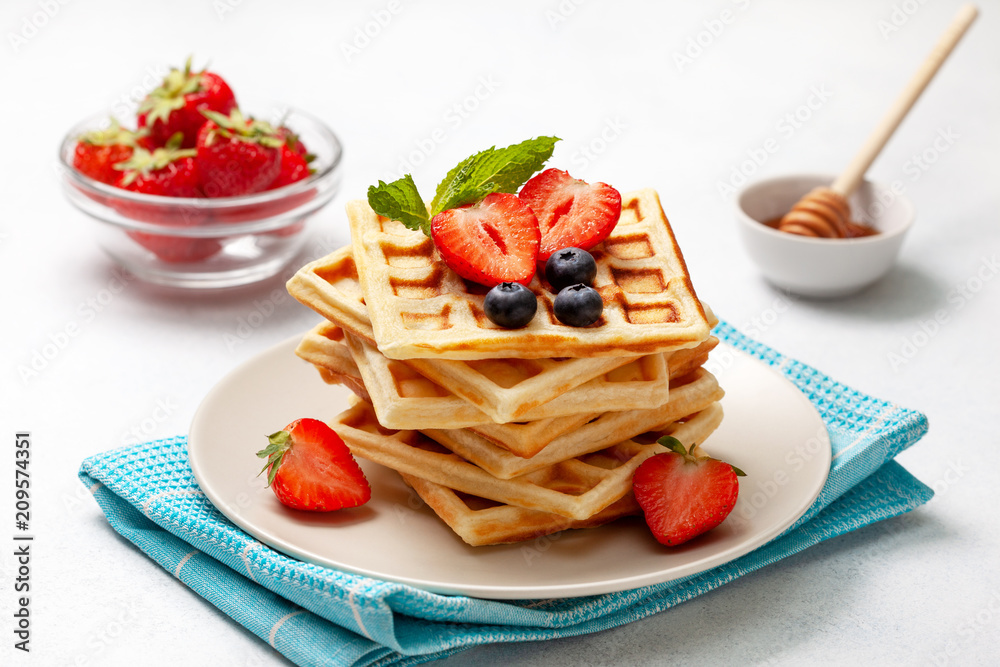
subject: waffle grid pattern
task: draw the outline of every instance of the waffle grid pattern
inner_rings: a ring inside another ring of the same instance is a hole
[[[549,512],[577,520],[586,520],[626,494],[631,487],[632,472],[648,457],[668,450],[654,443],[642,444],[633,440],[625,440],[602,450],[601,456],[585,454],[564,460],[528,474],[506,480],[498,479],[416,431],[397,431],[383,427],[369,404],[359,401],[329,422],[355,455],[407,474],[423,478],[454,490],[511,505]],[[613,467],[605,468],[603,463],[614,462]]]
[[[503,329],[490,322],[482,310],[486,289],[468,283],[438,261],[431,241],[420,232],[406,229],[401,223],[378,217],[364,201],[351,201],[347,207],[358,272],[379,350],[392,359],[435,358],[464,359],[634,356],[691,347],[705,339],[710,331],[707,317],[691,285],[684,261],[654,190],[643,190],[623,196],[622,214],[612,234],[592,251],[599,267],[595,285],[606,304],[601,320],[591,327],[581,329],[561,324],[553,315],[553,295],[544,288],[537,275],[529,286],[539,299],[539,312],[526,328],[511,330]]]

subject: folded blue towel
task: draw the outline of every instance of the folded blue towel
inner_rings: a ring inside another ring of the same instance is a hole
[[[714,332],[726,343],[770,364],[791,380],[813,402],[828,428],[834,456],[827,483],[809,511],[781,537],[731,562],[686,579],[616,593],[578,598],[522,601],[499,601],[433,594],[402,584],[377,580],[295,560],[260,543],[227,520],[200,491],[187,462],[186,438],[178,437],[110,451],[84,460],[79,475],[107,516],[112,527],[198,593],[299,665],[369,665],[414,664],[440,658],[477,645],[574,636],[611,628],[657,613],[822,541],[908,511],[928,501],[933,493],[891,459],[927,432],[926,418],[921,414],[866,395],[838,383],[818,371],[750,339],[723,322]]]

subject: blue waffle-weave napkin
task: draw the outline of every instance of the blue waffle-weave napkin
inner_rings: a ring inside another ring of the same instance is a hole
[[[857,392],[808,366],[784,356],[721,323],[715,332],[723,341],[771,365],[787,377],[813,402],[828,427],[834,456],[827,483],[811,508],[795,525],[774,541],[725,565],[686,579],[617,593],[579,598],[525,601],[500,601],[437,595],[404,585],[372,579],[298,561],[267,547],[232,524],[201,493],[188,464],[185,438],[177,437],[106,452],[84,460],[79,474],[116,530],[188,586],[297,664],[334,666],[416,664],[489,643],[539,640],[578,635],[615,627],[657,613],[827,539],[906,512],[928,501],[933,492],[891,460],[928,430],[924,415]]]

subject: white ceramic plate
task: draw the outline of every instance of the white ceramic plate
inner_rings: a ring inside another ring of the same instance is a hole
[[[189,440],[190,465],[205,494],[231,521],[264,543],[295,558],[440,593],[500,599],[571,597],[607,593],[683,578],[730,561],[777,537],[808,509],[826,481],[831,456],[827,432],[816,410],[792,384],[771,368],[726,346],[718,347],[708,365],[726,391],[724,422],[704,445],[710,453],[745,470],[738,502],[732,514],[721,526],[679,548],[669,549],[655,542],[640,516],[595,529],[568,531],[518,544],[475,548],[466,545],[418,499],[394,472],[366,461],[361,462],[373,490],[371,502],[360,508],[324,514],[292,511],[279,504],[258,473],[263,464],[254,453],[266,445],[266,435],[301,417],[330,418],[347,406],[347,390],[324,384],[313,367],[292,354],[298,340],[289,340],[261,354],[229,373],[204,399],[193,420]]]

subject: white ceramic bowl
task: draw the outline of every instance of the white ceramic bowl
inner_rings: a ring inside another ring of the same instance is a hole
[[[881,184],[864,181],[849,199],[853,219],[875,228],[879,234],[851,239],[819,239],[781,232],[762,223],[782,217],[804,195],[817,186],[828,186],[836,175],[812,174],[776,177],[749,185],[740,192],[736,200],[736,214],[739,232],[746,250],[766,279],[777,287],[802,296],[828,298],[845,296],[861,290],[884,276],[893,267],[904,237],[915,219],[915,210],[910,201]]]

